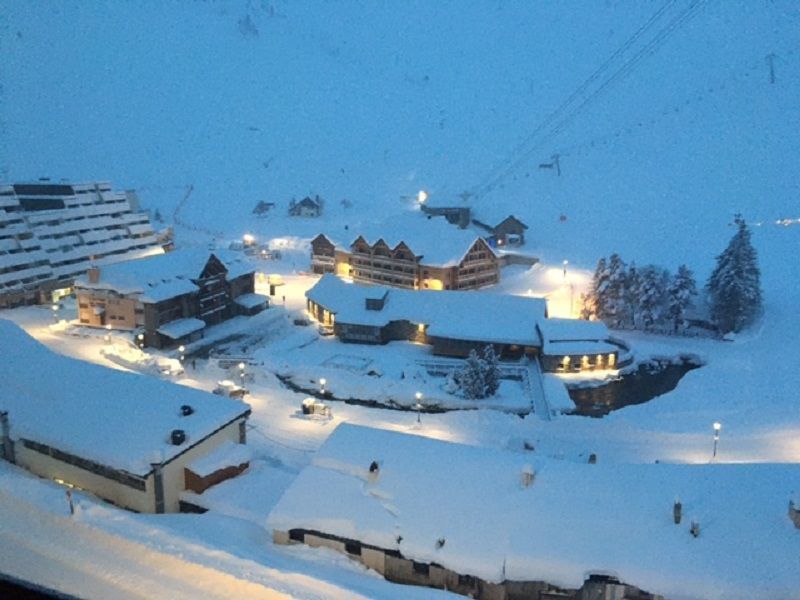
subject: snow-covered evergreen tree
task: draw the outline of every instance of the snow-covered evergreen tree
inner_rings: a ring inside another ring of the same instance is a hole
[[[579,299],[580,306],[579,317],[584,320],[589,320],[597,316],[597,304],[595,294],[591,290],[587,293],[581,293]]]
[[[608,280],[606,288],[605,303],[602,310],[605,315],[604,319],[613,327],[619,327],[624,324],[625,314],[625,292],[627,284],[627,269],[625,263],[618,254],[614,253],[609,257],[608,266]]]
[[[717,264],[709,279],[706,287],[709,294],[711,305],[711,315],[719,328],[724,333],[741,331],[757,317],[761,310],[762,296],[760,285],[760,271],[758,266],[757,253],[752,245],[750,233],[741,215],[736,215],[735,222],[738,228],[725,250],[717,258]]]
[[[647,265],[639,271],[637,296],[637,308],[635,320],[644,330],[651,330],[663,319],[665,304],[666,287],[665,283],[668,277],[665,272],[652,265]]]
[[[458,377],[459,385],[463,396],[468,399],[482,399],[486,397],[485,364],[473,348],[470,353]]]
[[[484,370],[483,374],[485,390],[485,397],[493,396],[497,392],[500,383],[499,378],[498,358],[493,346],[490,344],[484,348],[483,355],[483,364]]]
[[[667,315],[673,326],[675,334],[677,333],[682,325],[685,312],[692,304],[692,298],[697,295],[696,284],[692,271],[684,264],[679,266],[676,274],[669,283],[667,290]]]
[[[601,258],[598,262],[592,281],[592,287],[590,293],[592,307],[596,316],[601,319],[606,319],[605,309],[607,302],[608,272],[607,262],[605,258]]]
[[[622,296],[623,300],[619,317],[619,326],[635,328],[636,324],[636,315],[639,299],[640,275],[634,262],[631,262],[626,271]]]

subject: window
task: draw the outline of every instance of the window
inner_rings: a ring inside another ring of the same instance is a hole
[[[429,565],[425,563],[420,563],[413,560],[413,572],[416,574],[425,576],[429,575]]]
[[[350,542],[345,542],[345,549],[348,554],[359,556],[361,555],[361,543],[354,541]]]
[[[293,529],[289,531],[289,536],[290,540],[300,542],[304,542],[304,534],[303,530],[297,529]]]

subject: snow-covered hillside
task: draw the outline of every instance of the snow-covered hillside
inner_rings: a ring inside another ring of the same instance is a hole
[[[326,197],[330,215],[356,222],[364,209],[383,214],[397,210],[402,198],[425,188],[436,202],[461,202],[458,193],[483,190],[497,170],[520,159],[520,166],[487,193],[469,200],[480,217],[516,213],[532,226],[530,238],[541,256],[591,267],[598,256],[616,249],[639,262],[690,263],[703,275],[728,234],[732,214],[740,210],[751,222],[794,216],[800,110],[797,106],[800,8],[790,2],[704,2],[673,30],[667,27],[692,1],[668,2],[666,12],[569,106],[578,106],[662,30],[667,38],[595,98],[557,135],[545,141],[533,132],[660,8],[644,3],[407,2],[403,4],[250,2],[223,3],[80,3],[11,1],[7,6],[2,35],[4,147],[0,162],[4,179],[103,177],[139,190],[146,206],[176,206],[189,183],[195,188],[182,217],[210,229],[240,236],[258,199],[282,203],[313,191]],[[562,175],[537,166],[559,152]],[[340,208],[343,197],[355,203],[350,210]],[[766,56],[773,54],[774,85]]]
[[[706,364],[687,374],[673,392],[600,419],[565,417],[544,421],[487,410],[425,415],[417,426],[414,414],[337,404],[332,422],[307,422],[295,417],[300,398],[266,372],[251,387],[253,445],[259,457],[248,475],[206,493],[212,511],[203,517],[173,516],[160,521],[91,505],[72,527],[97,557],[109,546],[126,555],[127,544],[102,545],[84,524],[147,546],[150,552],[132,567],[141,572],[164,551],[186,552],[189,572],[217,581],[239,576],[302,597],[319,583],[318,597],[404,597],[407,591],[338,560],[303,549],[278,550],[269,543],[262,518],[338,422],[355,423],[516,452],[529,445],[546,458],[578,463],[595,453],[602,464],[709,463],[713,421],[724,424],[716,462],[800,462],[800,421],[797,410],[800,283],[800,200],[797,175],[800,170],[800,7],[790,0],[695,0],[552,2],[413,0],[401,3],[245,0],[225,2],[5,1],[0,9],[0,181],[101,179],[138,191],[144,208],[157,209],[176,227],[177,246],[236,241],[247,231],[262,241],[279,239],[285,258],[268,264],[288,281],[282,303],[259,325],[281,323],[264,335],[262,352],[277,362],[308,356],[292,369],[318,376],[320,365],[341,351],[335,341],[290,323],[304,308],[309,239],[325,229],[357,233],[361,224],[383,222],[415,205],[418,190],[428,191],[432,205],[469,205],[479,219],[494,223],[512,213],[529,225],[525,250],[543,259],[536,268],[508,267],[496,291],[550,293],[551,316],[567,316],[572,300],[563,261],[569,260],[569,281],[580,291],[599,257],[618,251],[626,261],[674,268],[686,262],[702,285],[732,233],[733,215],[739,211],[750,224],[762,271],[765,317],[733,342],[623,333],[639,359],[693,353]],[[57,351],[98,362],[103,341],[65,337],[45,306],[3,312]],[[62,498],[59,489],[42,494],[24,475],[4,471],[1,478],[17,489],[0,520],[37,517],[28,504],[41,493],[49,512]],[[286,217],[288,202],[315,193],[327,200],[320,219]],[[210,390],[223,373],[204,362],[180,383]],[[389,345],[375,362],[395,366],[425,351]],[[780,569],[780,589],[799,589],[798,575],[785,565],[762,564],[765,575]],[[55,527],[57,538],[29,551],[56,561],[63,530]],[[220,574],[199,568],[214,562],[219,547],[234,554]],[[278,205],[263,219],[251,215],[259,200]],[[665,588],[656,576],[641,583],[653,593]],[[5,536],[12,544],[23,544],[19,526]],[[781,494],[800,491],[800,482],[787,481]],[[740,597],[758,597],[761,581]],[[419,597],[439,596],[433,590],[412,590]],[[570,563],[571,576],[581,577],[583,567]],[[377,352],[360,346],[352,354]]]

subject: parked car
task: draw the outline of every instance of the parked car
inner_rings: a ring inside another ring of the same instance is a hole
[[[242,398],[250,391],[230,380],[217,381],[217,386],[212,391],[213,394],[234,398]]]

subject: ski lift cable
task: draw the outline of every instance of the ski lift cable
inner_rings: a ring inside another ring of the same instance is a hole
[[[567,127],[587,106],[604,92],[615,82],[626,75],[644,58],[654,53],[672,33],[688,21],[699,9],[700,3],[706,0],[693,0],[682,12],[671,20],[654,38],[627,61],[614,73],[602,83],[600,87],[574,109],[541,139],[518,158],[510,162],[508,167],[487,183],[475,197],[478,197],[493,190],[495,186],[503,180],[526,160],[530,154],[537,150],[547,141]]]
[[[608,69],[610,65],[654,25],[654,23],[678,0],[668,0],[619,47],[577,88],[553,111],[524,139],[511,151],[510,157],[524,150],[525,146],[552,122],[561,115],[573,101],[577,98]],[[502,164],[494,170],[503,169]]]
[[[665,105],[656,111],[655,115],[642,117],[637,121],[640,126],[647,121],[653,123],[662,121],[664,115],[674,113],[680,108],[697,104],[705,101],[706,95],[709,91],[717,91],[721,93],[729,86],[740,81],[744,84],[745,80],[739,78],[739,73],[761,69],[763,62],[763,58],[759,58],[748,63],[743,67],[720,80],[709,90],[709,86],[705,85],[692,91],[677,104]],[[597,144],[601,144],[614,135],[613,131],[604,133],[568,146],[557,147],[560,156],[567,156],[571,153],[582,151]],[[782,50],[775,55],[779,56],[790,56],[800,50],[800,44]],[[625,126],[621,126],[619,134],[623,128],[628,132],[636,127],[637,122],[632,122]]]
[[[521,157],[508,160],[508,166],[504,168],[496,175],[489,178],[485,183],[475,186],[473,196],[478,198],[493,190],[496,185],[503,180],[512,172],[546,141],[561,131],[593,101],[609,88],[615,82],[629,73],[644,58],[656,52],[661,45],[678,29],[684,25],[698,11],[704,0],[694,0],[686,7],[655,35],[653,39],[640,49],[629,59],[625,62],[601,84],[599,88],[586,98],[542,138],[531,147],[524,151]],[[523,147],[553,120],[551,116],[556,116],[554,112],[521,146]]]

